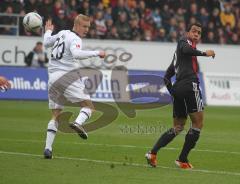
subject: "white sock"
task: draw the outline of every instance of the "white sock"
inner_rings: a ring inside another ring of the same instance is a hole
[[[50,120],[48,124],[47,131],[46,144],[45,149],[50,149],[48,150],[52,151],[52,145],[54,141],[54,137],[55,138],[58,127],[58,123],[54,120]]]
[[[91,117],[92,111],[90,108],[84,107],[80,110],[80,112],[78,116],[75,121],[77,124],[82,125],[85,121]]]

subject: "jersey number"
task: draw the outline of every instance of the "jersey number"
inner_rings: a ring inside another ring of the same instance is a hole
[[[55,42],[53,47],[52,50],[51,57],[59,60],[63,57],[64,50],[65,48],[65,44],[62,38],[62,37],[58,38],[57,38],[56,42]]]

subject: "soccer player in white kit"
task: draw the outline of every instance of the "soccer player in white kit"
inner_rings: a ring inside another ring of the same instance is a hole
[[[52,48],[51,57],[49,64],[48,70],[49,78],[49,90],[57,80],[71,71],[79,68],[79,64],[76,60],[86,59],[92,57],[96,57],[105,58],[105,51],[86,51],[82,50],[82,38],[86,36],[90,26],[90,17],[80,14],[74,19],[74,25],[72,30],[63,30],[59,32],[55,35],[51,35],[53,30],[53,26],[51,20],[46,21],[44,39],[43,43],[46,48]],[[88,135],[83,128],[82,125],[86,120],[90,118],[94,108],[89,95],[83,92],[84,86],[83,81],[79,79],[66,88],[63,95],[67,99],[73,103],[78,104],[81,109],[79,114],[75,121],[69,126],[78,133],[81,138],[87,139]],[[50,98],[50,92],[49,95],[49,107],[52,111],[52,117],[48,124],[47,131],[46,144],[44,152],[44,158],[48,159],[52,159],[52,146],[58,127],[57,117],[60,114],[64,107],[63,104],[59,104],[54,100]],[[54,88],[54,92],[58,92],[58,88]]]

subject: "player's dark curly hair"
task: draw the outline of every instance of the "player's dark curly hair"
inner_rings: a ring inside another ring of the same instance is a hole
[[[187,28],[187,32],[189,32],[191,30],[192,26],[196,26],[201,28],[202,30],[202,26],[201,23],[198,22],[190,24]]]

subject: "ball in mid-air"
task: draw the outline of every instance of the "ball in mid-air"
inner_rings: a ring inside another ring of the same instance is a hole
[[[26,14],[23,19],[23,24],[26,30],[29,31],[36,31],[37,29],[42,27],[43,23],[42,19],[40,15],[34,12],[29,12],[31,13]]]

